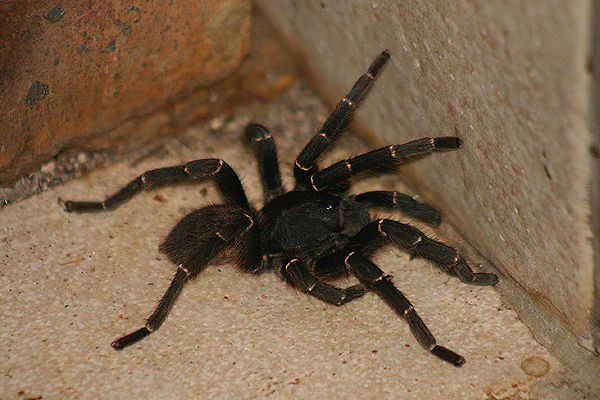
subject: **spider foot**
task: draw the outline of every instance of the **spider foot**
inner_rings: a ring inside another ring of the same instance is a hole
[[[466,363],[465,358],[450,350],[442,346],[435,345],[431,351],[431,353],[443,360],[457,367],[460,367]]]
[[[337,305],[341,305],[346,303],[354,299],[358,298],[362,296],[370,290],[366,285],[362,284],[357,284],[343,289],[343,296]]]
[[[68,200],[66,201],[61,198],[58,198],[58,202],[63,208],[64,206],[64,211],[69,212],[86,212],[103,211],[105,210],[104,206],[102,202],[84,202],[72,201]]]
[[[481,286],[495,286],[499,281],[499,280],[498,276],[492,273],[474,273],[473,276],[473,280],[470,284]]]
[[[456,137],[438,137],[433,139],[435,149],[442,150],[446,150],[462,148],[463,142],[460,138]]]
[[[118,339],[111,343],[111,347],[116,350],[121,350],[139,341],[149,335],[151,331],[145,327],[133,332]]]
[[[420,220],[434,227],[438,227],[441,222],[441,216],[438,211],[433,208],[433,207],[426,203],[419,203],[415,208],[415,209],[411,216]]]

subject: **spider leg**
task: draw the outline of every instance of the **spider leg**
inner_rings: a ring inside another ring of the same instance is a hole
[[[282,279],[287,283],[296,288],[326,303],[338,306],[342,305],[365,294],[369,289],[363,284],[358,284],[342,289],[320,281],[311,273],[303,262],[298,259],[291,259],[280,271]]]
[[[308,143],[300,153],[296,159],[294,167],[294,174],[297,187],[310,187],[310,177],[318,169],[314,162],[348,126],[353,116],[354,112],[372,85],[377,76],[389,58],[389,53],[386,49],[372,63],[367,72],[358,79],[350,91],[337,105],[317,134],[312,137]]]
[[[492,286],[498,284],[498,277],[492,273],[474,273],[461,254],[456,249],[441,242],[429,238],[422,232],[416,228],[393,220],[385,219],[381,219],[372,223],[381,236],[388,236],[394,243],[410,252],[414,255],[428,259],[434,262],[447,272],[455,275],[463,282],[469,284],[483,286]]]
[[[179,296],[184,285],[188,279],[188,275],[183,267],[180,266],[177,271],[169,287],[159,302],[154,312],[147,320],[145,326],[112,342],[111,347],[116,350],[121,350],[143,339],[161,326],[176,300]]]
[[[243,241],[249,231],[251,236],[259,233],[250,231],[255,225],[252,217],[242,213],[227,214],[233,206],[216,205],[197,210],[189,214],[176,225],[165,240],[160,249],[172,261],[178,264],[178,268],[170,285],[162,297],[154,311],[147,320],[145,326],[114,341],[111,345],[115,350],[120,350],[139,341],[158,329],[162,325],[180,294],[186,282],[197,275],[218,255],[236,241]],[[213,224],[213,229],[208,228],[208,224]]]
[[[441,221],[441,216],[433,207],[426,203],[419,202],[410,196],[396,191],[370,191],[348,197],[349,199],[365,205],[368,207],[382,207],[399,210],[405,214],[411,217],[422,221],[433,226],[438,226]]]
[[[475,273],[456,249],[441,242],[431,239],[418,229],[410,225],[387,219],[378,219],[368,224],[352,237],[344,249],[321,261],[326,262],[339,262],[341,257],[345,257],[351,252],[356,252],[363,255],[368,256],[378,249],[388,240],[411,253],[412,255],[424,258],[434,262],[443,270],[452,275],[457,276],[463,283],[482,286],[492,286],[497,284],[498,278],[494,273]]]
[[[66,212],[94,212],[114,209],[142,190],[151,190],[167,186],[184,183],[193,183],[202,181],[210,177],[214,178],[224,197],[227,201],[237,204],[249,210],[250,206],[241,183],[236,173],[227,163],[220,159],[201,159],[189,162],[184,165],[149,170],[139,176],[113,195],[100,202],[74,201],[64,201],[64,207]]]
[[[434,337],[418,315],[409,301],[393,284],[388,276],[367,258],[383,245],[390,241],[414,254],[436,262],[440,267],[449,273],[457,276],[463,282],[476,285],[495,285],[498,281],[497,275],[489,273],[474,273],[464,259],[456,249],[429,238],[419,230],[409,225],[386,219],[379,219],[368,224],[349,240],[343,249],[318,260],[315,268],[319,268],[319,263],[327,264],[331,263],[338,264],[343,263],[363,284],[372,289],[401,316],[405,317],[413,334],[421,346],[440,358],[456,366],[462,366],[465,362],[463,357],[444,347],[437,345]]]
[[[284,191],[279,166],[276,146],[273,138],[269,132],[264,126],[257,124],[248,124],[245,129],[245,134],[252,142],[258,162],[259,172],[261,177],[265,202],[283,193]]]
[[[194,257],[185,263],[179,266],[171,283],[167,290],[162,297],[154,311],[147,320],[145,326],[112,342],[111,345],[115,350],[121,350],[139,341],[158,329],[162,324],[182,291],[184,285],[192,275],[196,274],[224,248],[224,244],[216,236],[211,243],[207,243],[205,248],[197,253]]]
[[[366,285],[371,288],[402,317],[406,319],[413,334],[422,347],[441,359],[455,366],[460,367],[466,362],[464,358],[458,354],[442,346],[437,345],[433,335],[419,316],[410,302],[394,285],[381,269],[365,257],[352,251],[345,259],[345,265],[351,271]]]
[[[462,146],[462,140],[457,137],[439,137],[435,138],[425,138],[417,139],[407,143],[398,145],[392,145],[380,148],[361,155],[343,160],[315,173],[310,178],[310,183],[313,189],[318,191],[326,189],[328,186],[345,181],[358,173],[387,165],[396,164],[407,160],[414,157],[424,156],[434,151],[458,149]]]

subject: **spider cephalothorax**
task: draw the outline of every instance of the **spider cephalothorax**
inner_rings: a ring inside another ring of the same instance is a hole
[[[394,244],[417,256],[429,259],[465,283],[479,285],[495,285],[498,280],[496,275],[488,273],[474,273],[456,249],[429,238],[416,228],[390,219],[372,219],[368,210],[372,207],[385,207],[399,210],[412,217],[433,225],[440,224],[440,215],[432,207],[395,191],[372,191],[346,197],[350,179],[361,172],[399,163],[410,157],[421,156],[435,151],[461,148],[462,141],[456,137],[421,138],[404,144],[387,146],[334,164],[324,169],[319,169],[317,159],[347,127],[356,108],[389,58],[389,53],[385,50],[373,62],[365,75],[361,76],[346,97],[340,101],[319,132],[315,134],[296,159],[294,166],[295,189],[286,193],[283,188],[274,140],[265,127],[254,123],[246,126],[246,135],[253,144],[262,180],[265,204],[261,210],[255,210],[249,203],[237,173],[222,159],[201,159],[182,165],[147,171],[115,194],[100,202],[64,202],[65,210],[71,212],[91,212],[113,209],[140,191],[181,183],[199,182],[211,177],[215,180],[223,196],[224,204],[207,206],[193,211],[177,223],[159,248],[178,268],[170,285],[144,327],[113,342],[112,347],[118,350],[135,343],[160,327],[185,284],[220,256],[227,254],[240,270],[254,275],[272,269],[286,283],[329,304],[342,305],[372,290],[408,322],[411,330],[420,344],[435,355],[458,367],[466,362],[463,357],[437,344],[432,334],[417,314],[410,302],[393,284],[390,278],[369,259],[377,249],[386,244]],[[361,283],[345,288],[334,287],[330,281],[353,274]]]

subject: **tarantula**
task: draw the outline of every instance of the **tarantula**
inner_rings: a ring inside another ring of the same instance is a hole
[[[372,290],[402,317],[406,319],[413,334],[423,348],[455,366],[464,365],[465,358],[438,344],[409,301],[393,284],[390,277],[371,261],[373,254],[384,245],[393,244],[415,255],[434,261],[443,270],[468,284],[481,285],[496,285],[498,277],[490,273],[474,273],[460,253],[454,248],[429,238],[415,227],[389,219],[371,219],[369,212],[370,207],[397,209],[412,217],[435,226],[440,223],[440,215],[434,208],[395,191],[371,191],[346,197],[351,178],[362,172],[400,163],[412,157],[425,155],[435,151],[459,149],[463,142],[457,137],[421,138],[404,144],[388,146],[338,162],[324,169],[318,168],[317,161],[320,156],[348,126],[354,112],[389,58],[389,51],[383,51],[337,105],[320,130],[314,135],[296,158],[294,166],[295,188],[287,193],[282,184],[275,142],[265,127],[252,123],[244,129],[253,146],[262,183],[265,203],[262,209],[257,210],[249,203],[239,178],[232,168],[222,159],[200,159],[181,165],[147,171],[113,195],[100,202],[67,201],[63,203],[67,212],[94,212],[114,209],[140,191],[182,183],[195,183],[210,178],[215,180],[224,200],[224,204],[210,205],[193,211],[176,224],[159,248],[177,267],[174,278],[144,327],[118,339],[111,344],[114,349],[120,350],[137,342],[159,328],[167,316],[186,282],[195,277],[220,254],[230,254],[234,263],[241,271],[251,274],[273,271],[287,284],[329,304],[340,306]],[[345,288],[335,287],[329,282],[352,274],[361,282]]]

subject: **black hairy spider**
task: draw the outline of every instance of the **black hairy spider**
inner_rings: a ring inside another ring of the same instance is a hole
[[[394,244],[417,256],[432,260],[443,270],[468,284],[481,285],[496,285],[498,277],[490,273],[474,273],[460,253],[454,248],[429,238],[415,227],[389,219],[371,220],[369,207],[384,207],[400,210],[410,216],[435,226],[440,222],[440,214],[430,206],[396,191],[371,191],[352,196],[345,196],[351,178],[361,172],[399,163],[412,157],[425,155],[434,151],[458,149],[463,145],[458,137],[421,138],[401,145],[391,145],[338,162],[324,169],[318,169],[317,159],[348,126],[354,112],[389,58],[389,51],[383,51],[373,62],[366,73],[358,79],[346,97],[339,102],[318,133],[314,135],[297,157],[294,165],[295,189],[286,193],[282,185],[275,142],[265,127],[251,123],[244,129],[254,148],[262,181],[265,203],[263,208],[257,211],[249,203],[239,178],[232,168],[222,159],[199,159],[183,165],[156,169],[145,172],[122,189],[102,202],[63,202],[67,212],[94,212],[114,209],[140,191],[182,183],[195,183],[213,177],[222,194],[225,204],[211,205],[193,211],[176,224],[159,248],[178,268],[170,285],[144,327],[118,339],[110,345],[117,351],[135,343],[160,327],[187,281],[195,277],[218,256],[229,250],[235,265],[242,271],[253,275],[272,270],[286,283],[329,304],[342,305],[372,290],[407,321],[413,334],[421,346],[443,360],[457,366],[464,365],[465,358],[438,344],[409,301],[393,284],[390,277],[370,260],[375,251],[387,244]],[[330,281],[353,274],[361,283],[343,289],[333,286]]]

